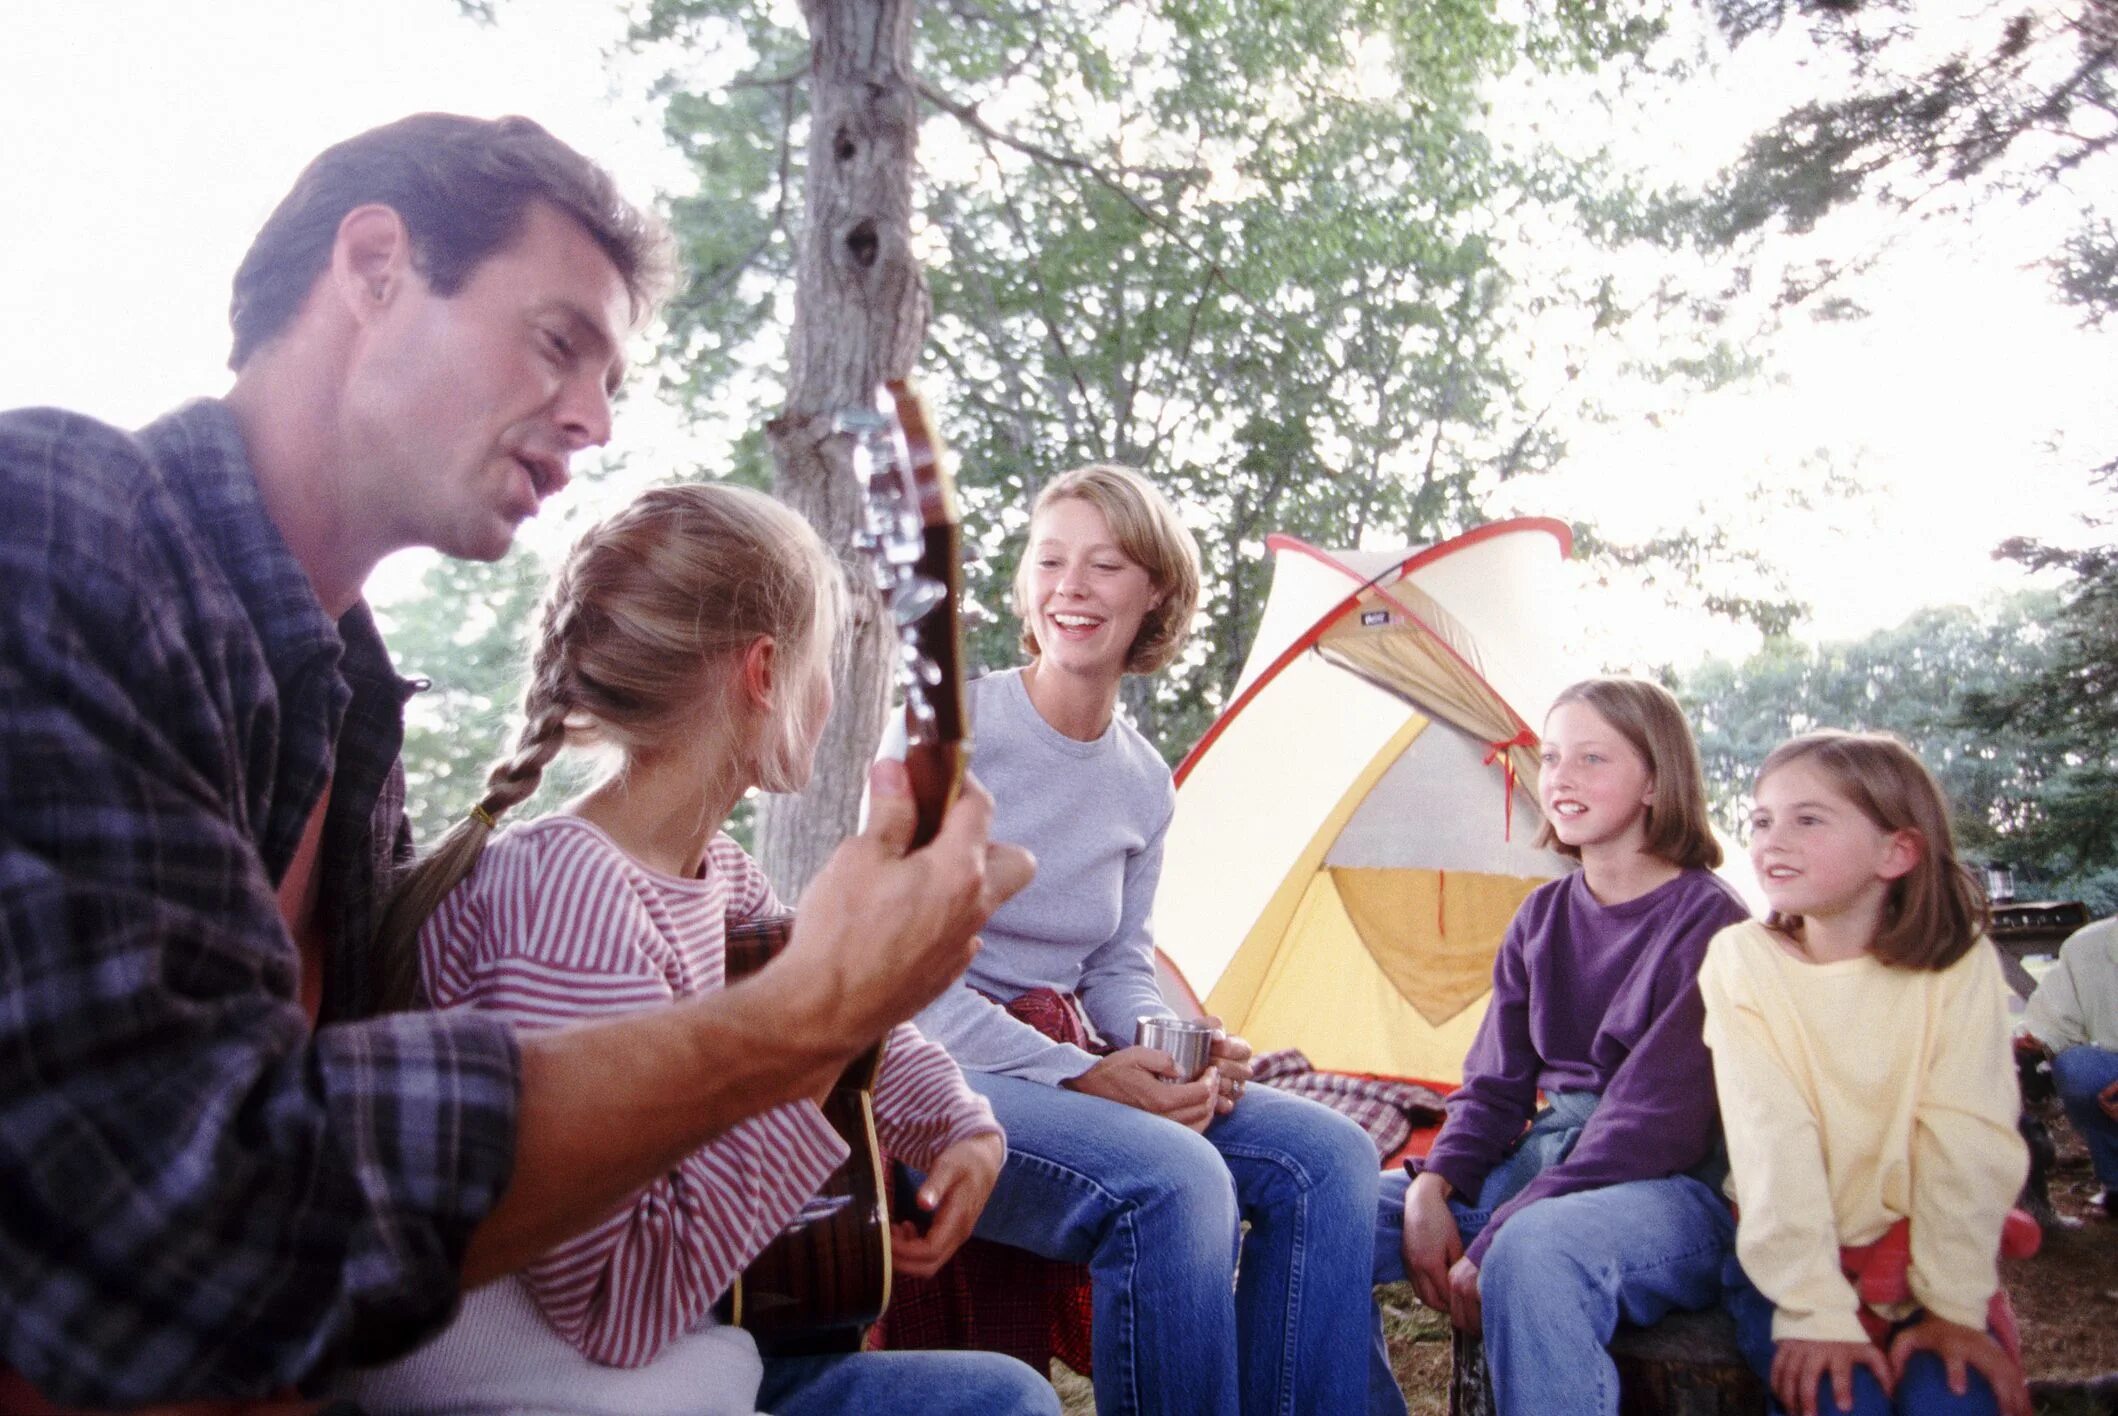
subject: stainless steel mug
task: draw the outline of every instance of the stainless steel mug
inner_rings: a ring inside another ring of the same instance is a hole
[[[1139,1017],[1136,1021],[1135,1044],[1152,1048],[1167,1054],[1177,1066],[1176,1081],[1194,1081],[1205,1072],[1211,1063],[1211,1047],[1219,1031],[1203,1023],[1169,1017]]]

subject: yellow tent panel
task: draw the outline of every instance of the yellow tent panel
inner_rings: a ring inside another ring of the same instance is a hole
[[[1445,1083],[1460,1082],[1462,1061],[1485,1011],[1484,994],[1438,1027],[1428,1021],[1392,984],[1352,924],[1329,871],[1315,873],[1251,1003],[1238,1017],[1215,989],[1206,1005],[1261,1052],[1297,1046],[1321,1069],[1414,1078]]]
[[[1342,904],[1363,943],[1397,991],[1433,1026],[1440,1027],[1489,991],[1496,945],[1523,900],[1545,880],[1464,872],[1395,868],[1333,868],[1330,872]]]

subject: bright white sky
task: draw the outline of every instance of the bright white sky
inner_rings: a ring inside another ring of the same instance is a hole
[[[450,0],[17,0],[9,6],[0,114],[0,407],[53,402],[136,425],[186,397],[225,389],[227,283],[252,233],[309,156],[342,136],[420,108],[527,113],[612,167],[628,191],[643,196],[678,176],[632,79],[613,79],[603,55],[623,24],[615,5],[599,0],[505,0],[496,29],[461,20]],[[2041,272],[2026,267],[2053,246],[2041,219],[2000,215],[1971,238],[1953,225],[1913,239],[1893,261],[1891,281],[1860,287],[1872,319],[1828,326],[1797,322],[1779,344],[1780,383],[1699,401],[1655,427],[1635,417],[1577,440],[1566,472],[1511,488],[1512,510],[1584,510],[1614,536],[1641,533],[1700,504],[1724,509],[1748,479],[1773,480],[1824,448],[1873,493],[1851,504],[1747,518],[1819,611],[1805,634],[1845,636],[1895,622],[1917,605],[1972,599],[2020,580],[1987,554],[2003,534],[2081,535],[2070,523],[2095,504],[2080,471],[2118,450],[2118,347],[2050,303]],[[1652,594],[1601,595],[1577,644],[1610,664],[1686,663],[1701,647],[1744,648],[1651,608]],[[612,450],[652,466],[671,432],[635,399]],[[1730,104],[1769,108],[1779,95],[1731,93]]]

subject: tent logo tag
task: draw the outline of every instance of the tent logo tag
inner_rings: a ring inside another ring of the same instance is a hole
[[[1377,627],[1389,624],[1391,620],[1391,613],[1387,610],[1378,609],[1361,612],[1360,621],[1362,627]]]

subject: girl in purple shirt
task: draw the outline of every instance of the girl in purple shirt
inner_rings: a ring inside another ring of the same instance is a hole
[[[1618,1410],[1617,1373],[1605,1347],[1620,1320],[1647,1325],[1671,1309],[1712,1306],[1734,1224],[1718,1189],[1719,1133],[1696,974],[1713,934],[1749,913],[1712,871],[1722,853],[1708,826],[1700,755],[1674,697],[1650,682],[1618,678],[1585,680],[1561,692],[1545,722],[1539,792],[1545,820],[1539,843],[1580,859],[1582,869],[1535,890],[1513,919],[1496,960],[1492,998],[1430,1157],[1382,1183],[1375,1281],[1411,1280],[1421,1300],[1482,1337],[1502,1416],[1610,1416]],[[1381,1369],[1372,1382],[1371,1410],[1391,1414],[1405,1409]]]

